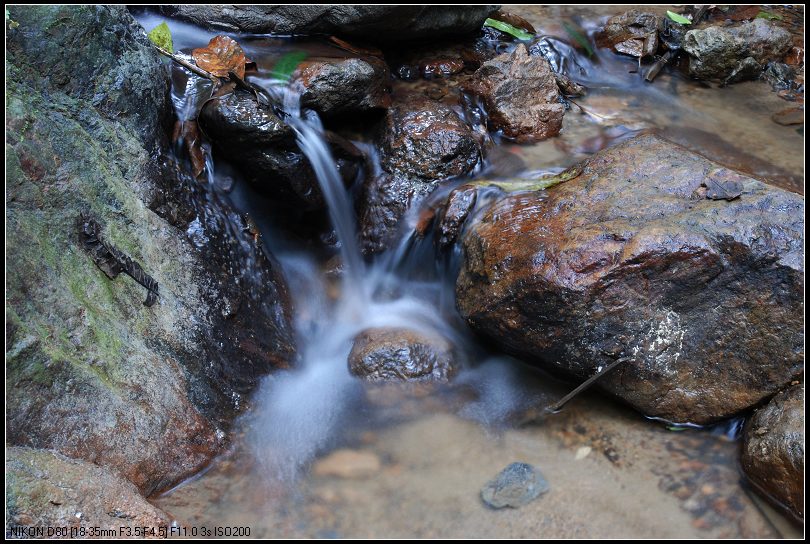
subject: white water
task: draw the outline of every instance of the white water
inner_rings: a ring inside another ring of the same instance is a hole
[[[350,374],[347,361],[354,337],[363,330],[373,327],[398,327],[441,334],[458,345],[461,339],[450,324],[443,319],[437,305],[443,288],[437,281],[411,282],[401,277],[400,269],[412,244],[406,239],[391,257],[366,266],[360,252],[352,204],[325,139],[322,124],[314,111],[301,111],[297,94],[287,88],[281,92],[287,122],[296,132],[299,146],[314,169],[339,241],[343,272],[337,301],[327,298],[328,283],[312,256],[300,253],[277,253],[290,286],[295,312],[294,322],[301,359],[296,369],[266,377],[257,393],[250,438],[256,456],[264,465],[265,471],[273,480],[290,483],[315,456],[334,441],[356,411],[351,409],[353,403],[362,401],[362,388],[359,380]],[[279,97],[279,88],[267,88],[269,95]]]

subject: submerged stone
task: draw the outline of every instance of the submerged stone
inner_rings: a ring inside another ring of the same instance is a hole
[[[349,366],[351,373],[370,381],[446,381],[455,374],[455,357],[452,344],[437,334],[429,334],[409,329],[393,328],[371,328],[364,331],[355,338],[353,347],[349,356]]]
[[[481,491],[482,500],[491,507],[496,509],[505,507],[518,508],[527,504],[550,490],[550,486],[539,471],[530,464],[520,462],[516,462],[509,465],[492,480],[485,485]]]

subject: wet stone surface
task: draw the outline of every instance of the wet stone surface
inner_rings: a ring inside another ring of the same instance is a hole
[[[550,487],[540,472],[530,464],[517,462],[509,465],[495,478],[489,482],[482,488],[481,495],[483,501],[491,507],[496,509],[505,507],[518,508],[527,504],[542,494],[549,491]]]

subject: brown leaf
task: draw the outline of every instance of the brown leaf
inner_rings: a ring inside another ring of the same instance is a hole
[[[366,46],[362,47],[345,41],[340,39],[335,36],[330,36],[329,39],[333,44],[346,51],[361,55],[368,55],[383,58],[383,51],[374,47]]]
[[[201,68],[219,77],[227,77],[229,72],[234,71],[240,78],[244,78],[245,72],[245,67],[247,60],[241,46],[235,41],[229,37],[220,35],[213,38],[205,48],[197,48],[192,51],[192,56],[197,65]]]
[[[517,28],[524,29],[535,35],[537,32],[531,23],[521,16],[511,13],[499,10],[489,16],[495,19],[509,24]]]
[[[186,122],[177,121],[173,133],[173,140],[176,145],[179,141],[187,153],[192,166],[193,174],[195,178],[199,177],[205,170],[205,155],[202,148],[202,140],[196,120],[184,121]]]

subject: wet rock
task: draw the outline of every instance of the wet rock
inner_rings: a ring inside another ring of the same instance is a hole
[[[208,101],[202,109],[199,118],[199,125],[215,145],[215,149],[236,166],[260,193],[279,201],[298,205],[310,210],[323,208],[325,204],[314,171],[309,162],[296,143],[294,131],[269,108],[259,104],[251,93],[243,90],[237,90],[232,93]],[[346,184],[351,184],[357,176],[362,164],[362,154],[349,142],[331,133],[329,138],[338,169]]]
[[[313,474],[317,476],[328,476],[347,479],[358,479],[367,478],[379,472],[382,465],[378,456],[373,451],[363,450],[340,449],[317,461],[313,467]]]
[[[783,126],[800,125],[804,125],[804,112],[803,108],[788,108],[772,115],[771,117],[774,122]]]
[[[482,98],[487,112],[490,129],[502,131],[505,137],[524,143],[542,140],[558,134],[562,127],[562,120],[565,109],[562,103],[556,79],[547,60],[540,56],[530,56],[525,46],[520,43],[510,55],[506,53],[482,64],[465,90]]]
[[[507,507],[518,508],[527,504],[541,495],[549,491],[550,487],[539,471],[529,464],[516,462],[509,465],[495,478],[489,482],[482,488],[481,497],[486,504],[493,508],[502,508]]]
[[[735,71],[739,72],[744,69],[746,74],[751,75],[755,72],[751,67],[752,62],[758,64],[761,69],[752,77],[757,77],[768,62],[780,60],[791,48],[792,38],[788,31],[765,19],[756,19],[731,27],[712,26],[687,32],[683,41],[682,47],[689,55],[689,70],[691,77],[726,81]],[[749,65],[746,69],[742,63]]]
[[[150,504],[141,496],[135,486],[110,470],[85,461],[71,459],[52,451],[18,447],[6,448],[6,532],[33,528],[71,528],[88,530],[94,528],[119,532],[120,528],[129,528],[134,537],[135,526],[149,528],[168,527],[171,522],[171,517]]]
[[[178,176],[173,164],[160,154],[167,142],[163,114],[169,111],[168,78],[163,62],[125,8],[102,6],[18,6],[8,8],[20,28],[8,34],[6,130],[7,208],[7,444],[47,449],[115,470],[147,495],[196,473],[222,448],[217,430],[228,425],[235,412],[234,395],[246,393],[271,369],[290,365],[294,359],[286,286],[276,267],[254,244],[234,234],[234,210],[187,176]],[[160,285],[160,299],[149,309],[143,305],[144,289],[129,277],[107,278],[82,245],[75,225],[80,213],[88,213],[100,224],[105,240],[132,258]],[[239,310],[235,316],[223,315],[223,300]]]
[[[366,254],[373,254],[387,250],[395,240],[402,219],[408,210],[415,206],[426,197],[438,186],[438,182],[425,182],[418,180],[403,179],[389,174],[383,174],[365,182],[359,203],[360,207],[360,234],[362,251]]]
[[[736,173],[653,135],[642,135],[601,152],[585,163],[581,175],[543,192],[507,195],[467,226],[462,240],[464,256],[456,287],[458,309],[472,327],[509,352],[582,381],[621,356],[633,357],[596,382],[599,387],[627,401],[645,414],[677,422],[707,423],[733,415],[762,401],[796,376],[803,368],[803,198]],[[743,183],[743,194],[733,201],[698,199],[694,191],[714,179]]]
[[[234,32],[286,34],[335,34],[342,37],[362,39],[374,43],[412,42],[422,40],[434,40],[439,37],[472,34],[478,31],[487,17],[498,6],[462,6],[440,5],[433,6],[403,5],[209,5],[173,5],[159,8],[163,14],[191,22],[202,27]]]
[[[796,77],[796,71],[790,66],[784,63],[776,62],[770,62],[762,74],[763,78],[776,90],[792,89],[794,85],[794,81]]]
[[[293,78],[303,86],[301,100],[302,106],[310,108],[327,117],[390,107],[391,102],[390,93],[390,72],[384,61],[373,57],[362,58],[334,59],[306,61],[300,63]]]
[[[375,253],[388,248],[406,211],[428,195],[438,186],[440,180],[466,175],[476,167],[481,159],[481,147],[476,136],[450,107],[423,97],[415,97],[388,110],[379,133],[380,159],[383,172],[380,176],[366,181],[359,202],[360,225],[362,246],[365,253]]]
[[[804,395],[804,383],[792,386],[776,396],[764,407],[756,411],[745,427],[742,457],[742,466],[748,478],[759,492],[782,508],[786,508],[791,515],[802,522],[804,518],[804,444],[805,440]]]
[[[403,328],[370,328],[357,335],[348,360],[351,373],[370,381],[447,381],[455,372],[455,358],[453,346],[441,336]]]
[[[423,98],[415,97],[391,108],[384,119],[379,138],[380,142],[381,165],[384,171],[405,178],[432,181],[465,175],[475,168],[481,157],[481,149],[472,131],[450,107]]]
[[[450,194],[440,216],[438,227],[439,233],[439,245],[443,250],[453,245],[456,241],[470,212],[474,209],[477,198],[477,187],[466,185],[453,190]]]
[[[612,17],[607,21],[604,28],[596,34],[595,39],[598,47],[612,48],[616,52],[638,57],[645,57],[654,55],[658,48],[658,34],[664,27],[662,18],[657,15],[636,10],[631,10],[623,14]]]

